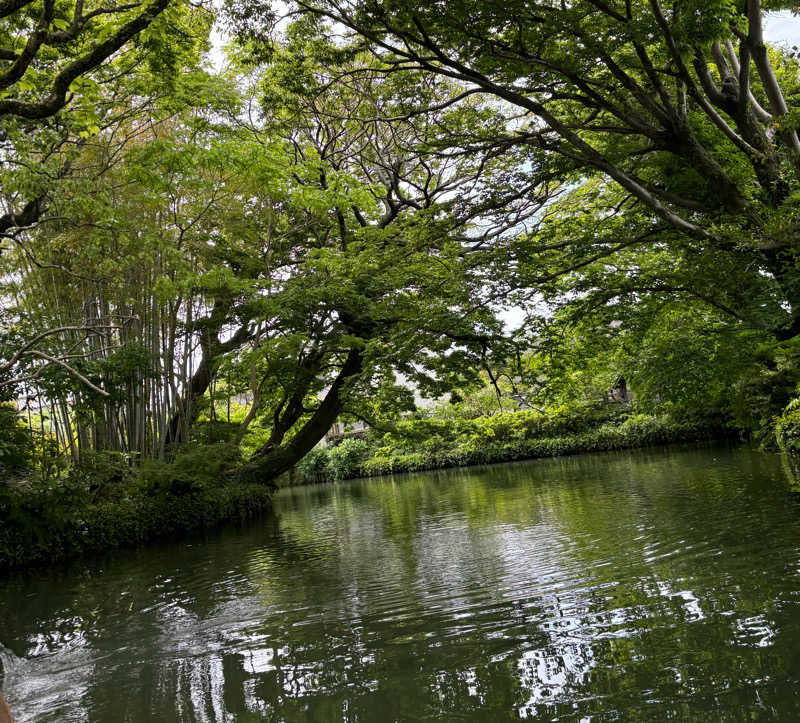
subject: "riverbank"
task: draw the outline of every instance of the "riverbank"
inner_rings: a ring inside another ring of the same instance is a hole
[[[67,473],[46,481],[30,479],[0,486],[0,570],[52,563],[110,549],[140,545],[158,539],[178,538],[230,522],[253,518],[271,509],[272,485],[238,482],[225,473],[238,460],[237,451],[223,444],[206,446],[178,456],[173,462],[146,462],[134,470],[120,454],[100,453],[89,455]],[[713,419],[677,420],[672,417],[632,414],[614,408],[566,413],[549,417],[536,413],[521,412],[474,419],[422,419],[402,422],[401,436],[366,440],[347,439],[331,449],[317,448],[283,482],[298,484],[477,465],[736,437],[736,431]]]
[[[101,454],[88,456],[83,464],[61,477],[45,481],[30,479],[0,485],[0,570],[52,563],[114,548],[131,547],[159,539],[178,538],[234,521],[250,519],[270,509],[273,487],[262,484],[242,483],[228,479],[221,473],[226,456],[221,447],[217,452],[218,462],[198,460],[191,454],[172,463],[149,463],[133,471],[119,455]]]
[[[251,519],[271,508],[272,490],[264,485],[229,485],[187,495],[173,495],[150,499],[130,498],[121,501],[95,504],[62,515],[63,510],[47,515],[46,508],[54,495],[49,491],[28,490],[4,495],[2,515],[6,523],[0,531],[0,570],[56,562],[114,548],[135,546],[158,539],[177,538],[233,521]]]
[[[537,413],[519,412],[469,420],[417,420],[412,424],[418,429],[405,429],[408,441],[402,442],[397,438],[385,438],[377,443],[347,438],[330,450],[317,450],[299,467],[298,483],[311,483],[325,479],[338,480],[507,462],[680,443],[737,438],[740,433],[717,418],[678,419],[665,415],[628,414],[620,409],[587,411],[546,417]],[[427,433],[427,438],[419,442],[420,433]]]

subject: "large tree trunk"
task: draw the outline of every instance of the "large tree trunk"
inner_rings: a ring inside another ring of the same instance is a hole
[[[362,352],[358,349],[351,349],[339,373],[318,408],[295,435],[286,444],[275,446],[269,442],[256,452],[247,464],[236,471],[237,476],[243,481],[268,483],[297,464],[325,435],[341,412],[343,405],[343,387],[352,378],[361,372],[363,364]]]
[[[201,340],[202,355],[199,363],[187,386],[177,412],[171,417],[166,431],[168,443],[177,444],[187,441],[184,436],[196,421],[199,415],[200,407],[199,402],[210,386],[222,356],[244,344],[251,337],[248,325],[244,323],[226,342],[220,342],[218,336],[226,319],[215,305],[215,313],[208,320],[209,327],[203,330]]]
[[[199,402],[210,385],[212,377],[212,355],[207,355],[204,347],[200,363],[191,378],[180,403],[179,410],[172,416],[167,430],[168,442],[176,445],[189,440],[183,438],[184,432],[189,430],[196,420],[199,413]],[[184,412],[187,408],[190,410],[187,419]]]

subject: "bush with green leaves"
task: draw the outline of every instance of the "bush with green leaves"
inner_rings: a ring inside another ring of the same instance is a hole
[[[116,499],[90,500],[84,491],[57,479],[40,488],[0,485],[0,570],[32,564],[44,564],[93,552],[104,552],[116,547],[129,546],[166,536],[174,537],[190,532],[209,528],[226,521],[246,519],[269,509],[272,491],[267,485],[230,482],[216,487],[197,490],[191,494],[176,494],[169,492],[153,495],[133,489],[129,495]]]
[[[122,455],[107,452],[82,455],[82,459],[63,476],[47,479],[34,476],[24,484],[11,485],[0,483],[0,569],[55,560],[116,547],[141,543],[158,537],[173,536],[214,526],[224,521],[249,517],[268,509],[273,489],[267,484],[242,484],[225,473],[238,461],[238,451],[234,446],[221,444],[187,450],[170,462],[148,461],[135,471]]]
[[[12,404],[0,403],[0,477],[7,473],[16,473],[30,465],[33,457],[35,445],[34,440],[28,428],[21,423],[17,410]]]
[[[789,403],[777,419],[774,426],[774,435],[778,446],[781,451],[795,454],[800,453],[800,398],[796,398]]]
[[[340,480],[359,476],[362,464],[369,454],[369,445],[365,440],[349,438],[343,440],[337,445],[331,448],[329,452],[329,469],[334,480]]]
[[[317,446],[310,451],[301,461],[297,466],[297,470],[303,483],[320,482],[326,481],[331,477],[330,462],[330,453],[329,449],[321,446]]]
[[[225,443],[218,443],[209,445],[188,448],[179,452],[172,461],[147,460],[142,463],[138,472],[139,483],[147,492],[154,494],[165,492],[178,495],[195,493],[204,488],[218,486],[225,482],[229,473],[241,460],[241,451],[236,445]]]
[[[520,413],[473,420],[476,424],[468,434],[464,434],[452,444],[443,445],[436,449],[396,447],[386,444],[378,449],[360,465],[359,473],[366,476],[513,461],[544,457],[613,450],[676,442],[700,441],[730,436],[733,432],[719,420],[703,418],[677,420],[667,415],[630,414],[626,411],[600,410],[583,417],[571,413],[546,419],[535,413]]]
[[[103,497],[116,497],[124,493],[125,489],[133,482],[134,474],[130,460],[120,452],[101,451],[103,452],[84,452],[68,471],[65,478],[64,483],[85,489],[94,500]]]

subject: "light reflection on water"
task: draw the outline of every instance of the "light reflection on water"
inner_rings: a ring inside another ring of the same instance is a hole
[[[510,720],[528,718],[551,720],[727,720],[800,718],[800,576],[800,505],[782,475],[780,459],[749,451],[708,448],[592,456],[359,482],[284,492],[276,499],[278,517],[195,541],[126,553],[58,573],[32,572],[0,582],[0,660],[3,688],[18,721],[256,721]]]

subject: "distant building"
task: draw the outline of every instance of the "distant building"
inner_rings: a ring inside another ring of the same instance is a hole
[[[323,446],[329,446],[345,438],[363,438],[368,433],[368,427],[362,420],[358,420],[352,423],[337,422],[332,425],[320,443]]]

